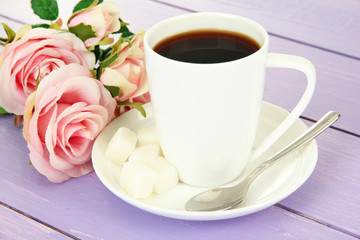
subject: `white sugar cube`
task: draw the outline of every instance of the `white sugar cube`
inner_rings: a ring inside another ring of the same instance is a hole
[[[169,163],[166,159],[162,157],[158,157],[145,162],[147,165],[153,169],[156,173],[156,178],[155,182],[154,191],[155,192],[159,194],[163,193],[169,190],[175,186],[178,182],[178,176],[176,168]]]
[[[124,165],[120,174],[119,183],[122,188],[131,196],[135,198],[146,198],[151,195],[153,191],[156,178],[156,174],[154,170],[153,170],[147,165],[143,163],[139,162],[126,162]]]
[[[158,157],[160,154],[160,146],[157,144],[148,144],[150,145],[145,145],[137,147],[131,154],[129,157],[129,161],[143,162]]]
[[[117,181],[120,175],[120,173],[122,169],[122,167],[112,161],[106,161],[105,164],[105,174],[107,178],[111,179],[111,181]]]
[[[157,131],[155,127],[147,127],[145,128],[141,128],[137,130],[137,131],[139,142],[140,145],[155,144],[159,144],[159,137]]]
[[[120,127],[111,139],[107,147],[105,154],[106,158],[116,163],[121,166],[127,160],[129,156],[133,151],[134,150],[137,143],[137,134],[128,128],[124,127]]]

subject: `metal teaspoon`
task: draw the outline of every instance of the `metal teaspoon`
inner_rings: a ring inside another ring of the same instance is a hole
[[[340,116],[338,112],[330,111],[299,137],[276,154],[271,157],[270,159],[264,162],[257,167],[241,182],[233,186],[227,187],[217,187],[203,192],[196,195],[186,202],[185,209],[188,211],[216,211],[229,209],[242,202],[250,186],[256,177],[257,177],[269,167],[271,166],[281,158],[302,146],[314,138],[335,122]]]

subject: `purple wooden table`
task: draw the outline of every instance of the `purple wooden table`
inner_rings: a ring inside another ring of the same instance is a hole
[[[203,239],[360,239],[360,121],[359,98],[360,86],[360,0],[317,0],[287,1],[283,0],[255,1],[233,0],[228,1],[214,0],[131,0],[117,0],[121,10],[121,17],[131,24],[133,30],[146,29],[162,19],[189,12],[212,11],[233,13],[251,18],[263,24],[271,35],[270,51],[299,55],[310,59],[316,66],[318,79],[315,94],[308,108],[302,116],[305,123],[310,125],[328,111],[333,110],[340,112],[342,117],[333,128],[318,137],[319,156],[316,168],[309,180],[294,193],[274,206],[250,215],[227,220],[215,221],[185,221],[158,216],[133,207],[120,199],[107,190],[94,173],[59,184],[51,183],[28,164],[28,151],[20,128],[13,128],[13,116],[9,115],[0,116],[0,239]],[[283,70],[268,70],[265,100],[291,110],[304,88],[301,74]],[[0,20],[17,29],[24,23],[35,23],[39,21],[32,13],[28,1],[20,0],[5,1],[0,0]],[[73,5],[73,0],[61,1],[61,13],[66,20]]]

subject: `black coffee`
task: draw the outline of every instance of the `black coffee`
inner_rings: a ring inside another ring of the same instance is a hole
[[[253,39],[245,35],[234,32],[211,29],[208,30],[201,30],[191,31],[175,35],[165,39],[160,42],[154,47],[154,51],[165,57],[175,60],[192,63],[217,63],[235,60],[245,57],[257,51],[261,46]]]

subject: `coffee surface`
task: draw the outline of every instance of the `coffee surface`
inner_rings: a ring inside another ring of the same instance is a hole
[[[179,61],[193,63],[218,63],[236,60],[247,56],[257,51],[261,46],[253,39],[245,35],[239,33],[212,29],[207,30],[201,30],[191,31],[171,36],[161,41],[154,47],[154,51],[165,57]]]

